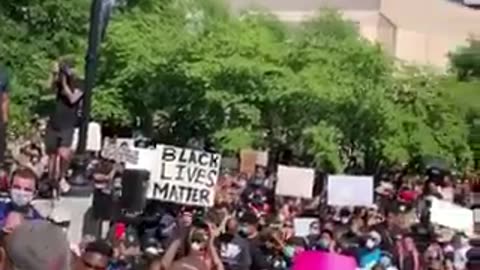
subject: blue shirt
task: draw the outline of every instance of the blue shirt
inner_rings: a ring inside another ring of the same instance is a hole
[[[380,249],[376,248],[372,250],[371,250],[363,248],[359,251],[359,260],[360,268],[363,270],[369,270],[373,268],[374,266],[380,262],[381,255],[382,253]]]
[[[18,210],[18,206],[17,208],[11,201],[5,202],[7,201],[0,201],[0,228],[3,228],[5,224],[6,219],[10,212],[17,210],[22,213],[24,214],[25,219],[29,220],[33,220],[44,219],[36,209],[32,206],[28,206],[26,211],[24,210]]]

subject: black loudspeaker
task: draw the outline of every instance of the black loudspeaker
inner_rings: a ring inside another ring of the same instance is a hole
[[[145,195],[146,191],[147,183],[150,177],[150,172],[146,170],[126,169],[122,176],[122,187],[121,206],[124,211],[128,213],[141,213],[145,206],[146,200]]]
[[[110,220],[112,216],[114,207],[113,204],[112,196],[109,192],[105,192],[100,189],[95,189],[93,193],[93,200],[92,205],[93,211],[93,215],[95,219],[106,220]]]

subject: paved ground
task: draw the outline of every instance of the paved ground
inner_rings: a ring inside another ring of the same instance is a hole
[[[62,198],[53,208],[53,206],[50,200],[36,200],[34,203],[35,206],[41,214],[45,216],[49,216],[53,213],[61,216],[65,219],[70,219],[71,223],[69,233],[69,237],[72,243],[80,243],[82,236],[82,232],[87,211],[91,204],[91,198]]]

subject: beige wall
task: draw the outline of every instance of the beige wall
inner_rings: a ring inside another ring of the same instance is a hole
[[[419,64],[430,65],[441,67],[447,67],[448,63],[448,54],[459,46],[466,44],[466,36],[461,34],[455,34],[446,35],[427,33],[423,33],[411,30],[397,28],[397,39],[395,56],[402,60]]]
[[[473,11],[448,2],[447,0],[400,0],[383,0],[379,11],[344,10],[342,13],[345,19],[351,20],[357,24],[361,34],[370,41],[379,43],[384,47],[385,51],[400,60],[423,65],[431,65],[441,68],[446,68],[448,64],[448,53],[465,44],[467,40],[472,34],[480,34],[480,11]],[[317,11],[272,11],[280,20],[291,23],[299,23],[316,15]]]
[[[396,55],[397,39],[397,29],[396,27],[391,20],[382,14],[380,12],[378,21],[377,32],[378,30],[377,41],[381,44],[382,44],[386,52],[391,55],[394,56]]]
[[[468,38],[473,35],[480,34],[480,14],[479,12],[445,0],[404,0],[400,1],[396,0],[382,0],[380,13],[386,17],[390,22],[391,28],[385,23],[379,23],[379,42],[398,59],[419,64],[428,65],[444,68],[448,66],[448,54],[460,46],[466,44]],[[395,32],[393,39],[392,37],[391,30]]]
[[[378,12],[374,11],[346,11],[342,13],[345,18],[354,22],[357,23],[359,30],[360,34],[367,39],[373,42],[377,40],[378,36],[378,32],[377,28],[379,17]]]

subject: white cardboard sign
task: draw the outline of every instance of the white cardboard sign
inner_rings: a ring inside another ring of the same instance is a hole
[[[149,182],[149,188],[147,192],[147,198],[187,205],[207,207],[214,205],[215,188],[220,172],[221,158],[220,154],[212,153],[208,153],[204,151],[182,148],[166,145],[159,145],[156,150],[157,154],[157,162],[156,171],[151,178]]]
[[[305,237],[309,235],[310,233],[310,228],[312,224],[313,223],[317,223],[320,221],[316,218],[295,218],[294,221],[294,228],[295,236],[298,237]]]
[[[374,185],[372,176],[363,176],[341,175],[328,175],[328,185],[327,189],[328,205],[339,206],[372,206],[374,203]]]
[[[97,152],[101,150],[102,146],[102,140],[101,125],[95,122],[90,122],[88,126],[87,140],[86,145],[86,150],[88,151]],[[76,150],[78,145],[79,135],[79,128],[76,128],[74,131],[71,147],[72,150]]]
[[[430,214],[430,218],[431,222],[442,226],[446,227],[469,234],[473,233],[474,227],[474,214],[471,209],[465,208],[450,202],[432,197],[430,199],[431,203]]]
[[[277,174],[278,180],[276,186],[276,195],[288,196],[292,197],[303,198],[312,198],[313,193],[314,177],[314,170],[310,168],[291,167],[279,165]]]

